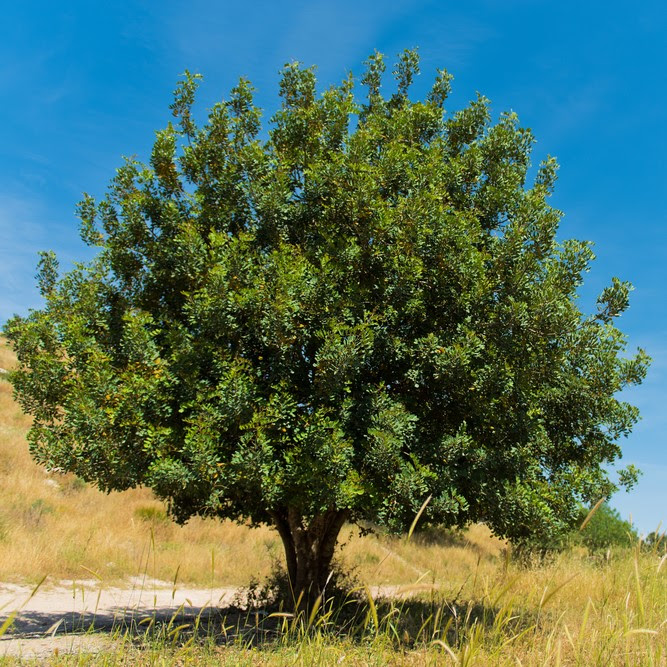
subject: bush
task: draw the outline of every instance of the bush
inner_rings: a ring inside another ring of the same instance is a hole
[[[534,536],[513,542],[513,553],[518,562],[529,566],[537,563],[541,563],[569,548],[576,546],[583,546],[592,554],[612,548],[623,548],[628,547],[638,540],[638,535],[629,521],[622,519],[618,511],[604,502],[593,514],[584,527],[580,529],[591,509],[581,506],[572,530],[561,535],[551,536]]]
[[[667,532],[656,530],[646,536],[643,541],[643,547],[647,550],[653,550],[659,554],[667,553]]]
[[[580,542],[592,552],[608,549],[614,547],[630,547],[639,537],[629,521],[622,519],[618,511],[604,502],[598,509],[580,532]],[[583,522],[589,511],[586,507],[581,509],[581,521]]]
[[[266,580],[262,582],[255,578],[251,579],[249,585],[238,592],[233,601],[233,605],[240,608],[254,610],[271,610],[282,611],[285,603],[296,602],[297,593],[284,566],[277,560],[273,559],[271,571]],[[335,611],[335,615],[339,621],[349,616],[356,608],[356,604],[363,595],[363,587],[354,572],[343,569],[338,561],[334,560],[323,593],[321,602],[322,608],[330,611]]]
[[[52,513],[56,510],[49,502],[41,498],[38,498],[25,510],[23,519],[25,524],[31,527],[36,528],[40,525],[44,516]]]
[[[512,541],[511,555],[516,562],[521,565],[527,567],[542,565],[549,562],[556,555],[572,545],[575,534],[571,532],[569,533],[546,537],[538,536],[534,536]]]

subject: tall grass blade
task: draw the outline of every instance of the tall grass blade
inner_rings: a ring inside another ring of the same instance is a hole
[[[418,631],[415,638],[415,641],[418,642],[420,641],[422,634],[426,628],[429,623],[433,620],[433,614],[430,614],[424,621]]]
[[[512,636],[506,640],[502,643],[501,648],[503,648],[519,639],[530,632],[537,629],[538,626],[535,623],[520,632]]]
[[[579,644],[581,644],[588,621],[590,614],[590,610],[592,606],[592,601],[590,597],[589,597],[585,608],[578,636],[578,640]]]
[[[369,609],[369,618],[372,618],[376,634],[378,633],[379,629],[378,615],[376,606],[371,592],[368,586],[364,586],[365,591],[368,599]]]
[[[495,607],[502,597],[512,588],[516,581],[519,578],[515,576],[507,582],[507,583],[500,591],[496,596],[491,603],[491,607]]]
[[[95,571],[89,568],[82,564],[81,563],[80,567],[87,572],[92,575],[97,579],[100,581],[104,581],[101,575]]]
[[[637,601],[639,610],[640,620],[643,625],[645,621],[645,611],[642,590],[639,569],[638,557],[639,556],[635,555],[634,564],[634,569],[636,588]]]
[[[307,622],[306,633],[310,630],[313,624],[322,602],[322,595],[318,595],[314,603]]]
[[[547,594],[548,586],[544,589],[542,597],[539,604],[539,610],[541,611],[544,606],[548,603],[551,598],[569,583],[579,575],[576,573],[570,577],[562,583]]]
[[[171,639],[175,639],[179,635],[182,630],[187,629],[191,627],[191,623],[184,623],[172,629],[168,632],[167,637]]]
[[[431,644],[439,646],[444,650],[455,663],[459,662],[458,658],[454,652],[443,640],[436,639],[431,642]]]
[[[33,589],[30,594],[26,601],[25,600],[24,605],[33,598],[46,579],[48,575],[44,575],[41,579]]]
[[[176,589],[178,577],[181,565],[179,564],[177,567],[174,577],[172,587],[172,601],[175,597]]]
[[[583,521],[579,528],[579,531],[582,531],[589,522],[600,507],[605,501],[607,497],[601,497],[597,502],[591,509]]]
[[[13,611],[5,620],[0,627],[0,637],[2,637],[12,625],[17,615],[18,611]]]
[[[48,575],[44,575],[42,578],[32,590],[29,596],[23,603],[18,610],[13,611],[9,615],[5,620],[0,627],[0,638],[6,633],[13,623],[19,611],[32,599],[46,579]]]
[[[576,646],[573,639],[572,635],[569,630],[566,624],[564,622],[563,625],[563,629],[567,639],[570,644],[572,648],[572,649],[576,651]]]
[[[411,525],[408,532],[406,541],[409,542],[418,522],[426,508],[432,498],[432,495],[429,495],[424,502],[420,508]]]
[[[185,607],[185,603],[183,603],[173,612],[166,629],[169,633],[175,621],[179,615],[183,612]]]
[[[49,636],[53,638],[56,634],[59,627],[64,623],[65,619],[61,618],[50,626],[44,633],[44,636]]]

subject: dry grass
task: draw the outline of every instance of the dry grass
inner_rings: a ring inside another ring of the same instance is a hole
[[[450,577],[443,583],[453,590],[425,591],[413,597],[366,604],[357,617],[357,623],[351,634],[340,635],[337,622],[327,612],[313,618],[284,619],[283,630],[270,641],[258,643],[238,632],[240,626],[223,619],[210,635],[210,629],[193,638],[185,626],[168,626],[165,631],[148,630],[112,637],[115,643],[98,653],[52,656],[48,664],[87,665],[338,665],[438,665],[483,666],[550,665],[664,667],[667,663],[667,588],[665,584],[665,561],[656,554],[635,549],[595,563],[575,553],[566,554],[550,564],[528,569],[516,567],[505,561],[485,564],[478,558],[474,567],[460,581]],[[251,631],[271,619],[250,614],[238,621]]]

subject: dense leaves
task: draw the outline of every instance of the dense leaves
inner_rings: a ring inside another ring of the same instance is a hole
[[[590,519],[579,533],[579,541],[592,552],[609,549],[613,547],[627,547],[637,543],[638,535],[630,522],[622,519],[618,511],[604,502]],[[584,520],[587,513],[585,509],[580,512],[580,516]]]
[[[649,360],[643,351],[626,359],[624,337],[613,323],[628,305],[629,284],[614,279],[589,317],[580,312],[575,296],[593,256],[589,242],[555,239],[561,214],[546,203],[556,181],[556,162],[548,157],[528,183],[533,137],[510,112],[492,124],[489,102],[481,96],[456,114],[445,111],[452,76],[441,70],[424,102],[411,102],[407,93],[420,65],[415,52],[405,52],[395,68],[396,92],[382,96],[384,61],[378,53],[367,61],[365,101],[355,97],[353,77],[319,95],[313,70],[289,63],[280,78],[281,105],[264,136],[251,84],[243,79],[199,126],[192,111],[198,77],[186,73],[171,107],[177,123],[157,133],[149,164],[126,160],[99,203],[87,194],[79,207],[82,239],[100,249],[95,259],[59,277],[55,256],[43,253],[38,280],[47,305],[5,325],[21,364],[11,378],[24,409],[35,417],[29,438],[34,456],[47,466],[69,470],[109,491],[147,484],[166,500],[177,521],[200,515],[276,524],[284,540],[298,528],[331,531],[345,519],[379,522],[397,530],[407,527],[430,494],[423,520],[451,525],[484,520],[499,534],[514,538],[561,531],[576,518],[580,501],[596,500],[613,489],[605,466],[620,455],[618,442],[638,419],[637,409],[616,397],[621,388],[642,381]]]

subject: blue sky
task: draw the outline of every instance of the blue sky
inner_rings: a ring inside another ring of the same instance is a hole
[[[54,248],[64,264],[88,256],[78,239],[74,207],[84,190],[100,196],[124,154],[146,158],[154,135],[170,118],[168,107],[178,75],[186,68],[206,75],[199,96],[201,110],[222,98],[241,75],[250,78],[258,90],[257,100],[269,116],[277,101],[277,71],[286,61],[297,60],[316,65],[322,86],[340,81],[347,72],[361,73],[363,61],[375,48],[392,57],[406,47],[419,46],[423,68],[413,93],[418,98],[430,87],[436,67],[445,67],[456,76],[449,109],[459,109],[479,91],[491,99],[495,115],[511,108],[536,135],[535,163],[549,153],[558,157],[562,170],[552,202],[566,213],[559,236],[593,240],[598,257],[581,292],[582,309],[592,310],[596,296],[614,275],[635,284],[630,309],[618,324],[628,334],[630,347],[644,346],[655,360],[645,383],[627,394],[642,410],[643,419],[624,444],[624,463],[636,463],[645,473],[634,492],[614,496],[612,503],[646,533],[667,519],[667,449],[665,443],[667,380],[667,211],[665,204],[666,111],[667,11],[661,1],[646,0],[635,6],[620,1],[546,2],[521,0],[456,2],[391,0],[382,3],[359,0],[232,3],[207,1],[94,3],[74,0],[64,3],[28,1],[5,4],[0,32],[0,83],[5,101],[0,109],[0,320],[40,305],[34,279],[37,250]]]

